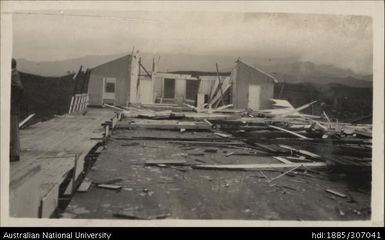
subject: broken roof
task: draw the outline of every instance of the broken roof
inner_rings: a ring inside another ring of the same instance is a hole
[[[236,62],[237,66],[240,62],[241,63],[256,70],[257,71],[265,75],[271,79],[272,79],[274,83],[278,83],[279,82],[275,77],[268,73],[267,73],[260,69],[245,62],[240,60],[239,58]]]

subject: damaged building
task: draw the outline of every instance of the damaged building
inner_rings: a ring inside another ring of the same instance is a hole
[[[156,102],[166,102],[181,103],[186,102],[195,105],[200,105],[206,103],[212,93],[212,90],[218,80],[218,78],[215,73],[212,73],[216,75],[207,75],[210,73],[154,73],[154,92],[156,96]],[[229,76],[219,76],[221,82],[228,81]]]
[[[234,106],[234,108],[244,109],[248,108],[254,110],[264,109],[271,107],[270,99],[274,98],[274,83],[278,83],[277,79],[271,75],[263,71],[240,60],[237,60],[235,67],[231,73],[232,93],[232,103]]]
[[[178,73],[155,73],[154,76],[155,95],[158,102],[173,102],[180,103],[187,102],[196,106],[200,106],[205,103],[209,103],[211,99],[213,104],[219,104],[220,97],[224,100],[223,105],[228,104],[233,104],[234,108],[256,110],[271,107],[270,99],[274,97],[274,83],[279,82],[276,78],[265,72],[238,59],[231,73],[194,73],[188,74]]]
[[[89,105],[101,106],[106,103],[109,104],[120,105],[124,106],[129,102],[139,102],[137,88],[139,76],[139,56],[136,54],[130,54],[122,57],[92,68],[91,71],[88,88],[89,100]]]
[[[278,82],[274,77],[263,71],[240,60],[237,60],[231,73],[208,72],[157,72],[154,65],[151,72],[147,71],[141,63],[139,53],[131,55],[127,55],[122,57],[92,68],[88,85],[89,105],[101,106],[104,104],[111,104],[119,106],[127,106],[131,104],[176,103],[178,104],[187,103],[197,107],[207,104],[216,107],[220,104],[224,105],[229,104],[233,104],[234,108],[257,110],[272,106],[269,99],[273,98],[274,90],[274,83]]]

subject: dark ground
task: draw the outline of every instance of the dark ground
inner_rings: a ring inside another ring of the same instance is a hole
[[[165,217],[176,219],[238,219],[271,220],[368,220],[370,216],[370,184],[365,186],[346,180],[346,174],[325,170],[315,172],[299,170],[268,183],[264,175],[270,179],[279,175],[284,171],[237,171],[215,170],[200,170],[182,166],[174,167],[144,166],[145,160],[154,159],[186,159],[188,164],[272,163],[280,163],[264,152],[258,152],[258,156],[224,156],[233,150],[248,152],[248,149],[217,148],[218,153],[206,153],[202,156],[185,155],[188,153],[196,153],[212,147],[197,145],[180,145],[163,141],[136,140],[132,141],[113,139],[117,137],[150,136],[169,137],[214,137],[211,132],[185,132],[135,129],[137,130],[114,130],[112,138],[107,144],[92,169],[87,176],[88,181],[101,182],[121,177],[121,182],[113,183],[123,187],[120,191],[97,188],[94,184],[87,193],[76,193],[63,215],[66,218],[103,218],[114,219],[114,214],[124,211],[133,216],[142,218]],[[348,198],[340,198],[324,191],[329,188],[345,194]]]

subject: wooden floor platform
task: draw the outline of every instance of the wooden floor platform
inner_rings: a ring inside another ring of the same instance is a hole
[[[98,142],[105,137],[106,131],[106,126],[104,123],[112,121],[117,116],[112,109],[94,108],[89,108],[86,114],[58,116],[48,121],[38,123],[26,129],[20,130],[21,154],[21,161],[10,164],[10,215],[14,217],[49,217],[57,207],[58,201],[59,185],[67,178],[72,169],[73,181],[77,178],[83,170],[85,157]]]

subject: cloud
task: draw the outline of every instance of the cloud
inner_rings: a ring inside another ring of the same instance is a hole
[[[267,58],[277,58],[296,57],[302,60],[325,64],[332,64],[359,72],[371,72],[372,60],[372,25],[371,18],[363,16],[290,14],[284,13],[242,13],[220,12],[153,12],[147,11],[125,12],[73,12],[48,12],[29,14],[15,14],[14,19],[14,55],[36,61],[63,59],[79,57],[86,55],[100,55],[120,53],[131,51],[133,47],[144,52],[163,53],[177,53],[201,55],[234,56],[257,56]]]

